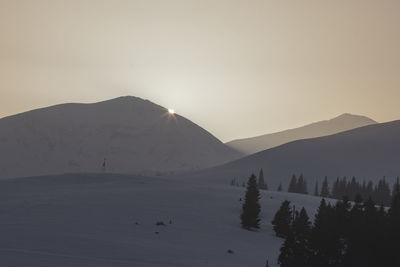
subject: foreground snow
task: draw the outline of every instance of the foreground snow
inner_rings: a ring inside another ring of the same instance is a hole
[[[0,266],[178,266],[265,266],[265,262],[268,258],[271,266],[276,266],[276,261],[282,240],[274,236],[270,221],[283,200],[287,199],[297,206],[305,206],[312,217],[321,199],[315,197],[293,194],[263,191],[261,200],[262,210],[262,229],[258,232],[245,231],[239,227],[239,217],[242,203],[238,199],[244,196],[244,189],[236,187],[186,182],[153,178],[116,175],[75,174],[52,177],[39,177],[0,181]],[[167,226],[156,226],[156,221],[163,221]],[[234,253],[226,253],[230,248]]]

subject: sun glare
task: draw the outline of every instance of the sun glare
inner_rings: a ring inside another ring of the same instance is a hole
[[[175,113],[174,109],[169,108],[168,111],[169,114],[175,114]]]

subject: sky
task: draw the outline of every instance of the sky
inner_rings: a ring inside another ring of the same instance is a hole
[[[92,0],[0,0],[0,117],[38,108],[66,102],[80,102],[89,103],[127,95],[138,96],[174,110],[211,132],[223,141],[259,135],[295,127],[347,113],[365,115],[380,122],[400,119],[400,0],[313,0],[293,1],[181,0],[110,1]]]

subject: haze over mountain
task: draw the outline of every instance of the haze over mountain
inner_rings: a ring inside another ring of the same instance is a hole
[[[111,100],[92,104],[63,104],[35,110],[0,119],[0,178],[54,174],[69,172],[102,172],[104,159],[106,172],[156,174],[174,171],[199,169],[224,163],[239,158],[241,154],[226,146],[211,134],[178,114],[169,114],[167,109],[149,101],[134,97],[122,97]]]
[[[287,143],[292,141],[329,135],[368,125],[376,124],[377,122],[367,117],[345,113],[337,117],[330,120],[326,120],[306,125],[302,127],[254,137],[235,140],[226,143],[227,145],[240,152],[248,155]]]
[[[299,175],[303,173],[308,182],[310,191],[316,180],[322,180],[326,175],[330,181],[345,176],[349,178],[353,176],[362,181],[363,179],[376,181],[385,175],[390,183],[400,174],[400,120],[391,122],[370,125],[328,136],[295,141],[245,157],[227,164],[199,172],[192,177],[209,181],[213,179],[217,183],[228,183],[234,178],[245,181],[252,172],[256,174],[263,168],[265,178],[271,189],[275,190],[281,181],[286,190],[288,183],[293,174]]]

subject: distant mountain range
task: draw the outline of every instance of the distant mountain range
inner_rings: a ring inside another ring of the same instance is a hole
[[[331,182],[338,177],[349,177],[355,176],[360,180],[376,180],[386,176],[389,182],[393,182],[396,177],[400,175],[400,120],[386,123],[374,124],[328,136],[295,141],[251,155],[229,163],[193,174],[192,178],[197,177],[203,180],[212,180],[217,183],[229,183],[234,177],[240,181],[245,181],[251,173],[257,174],[262,167],[267,184],[275,191],[281,181],[286,190],[292,174],[304,174],[308,182],[310,191],[316,180],[322,180],[326,175]]]
[[[232,148],[244,154],[249,155],[293,141],[298,140],[317,137],[326,136],[372,124],[376,124],[377,122],[367,117],[349,114],[344,114],[335,118],[310,124],[299,128],[292,129],[270,134],[263,135],[255,137],[235,140],[225,143]]]
[[[111,100],[92,104],[65,104],[39,109],[0,119],[0,178],[54,174],[69,172],[105,172],[156,174],[169,173],[173,171],[192,170],[218,165],[239,158],[241,154],[225,145],[208,132],[192,122],[177,114],[169,114],[167,109],[149,101],[134,97],[122,97]]]

